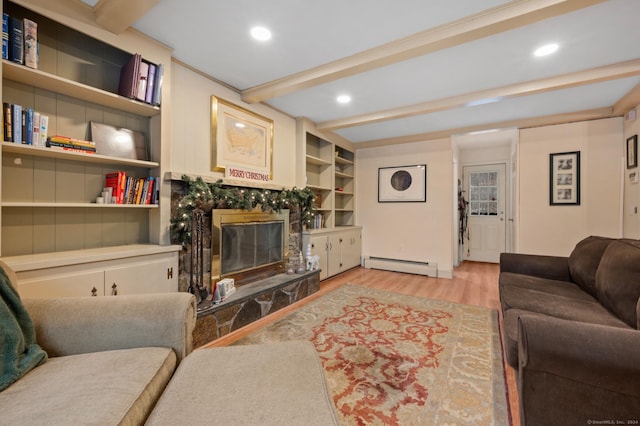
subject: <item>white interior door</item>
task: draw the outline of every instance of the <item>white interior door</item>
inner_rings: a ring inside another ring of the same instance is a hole
[[[462,259],[476,261],[498,263],[500,254],[505,251],[506,243],[505,201],[506,194],[505,187],[505,164],[498,164],[494,165],[470,166],[464,167],[464,175],[465,197],[468,202],[468,212],[467,233],[464,239],[464,255]]]

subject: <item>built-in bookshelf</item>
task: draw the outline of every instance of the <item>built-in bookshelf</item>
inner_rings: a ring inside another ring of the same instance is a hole
[[[118,95],[121,68],[136,54],[155,64],[171,64],[171,52],[167,47],[131,30],[116,35],[88,22],[91,18],[81,4],[76,8],[54,2],[42,6],[26,0],[5,1],[1,4],[4,12],[21,19],[26,18],[37,22],[39,49],[38,70],[2,59],[2,102],[26,106],[49,116],[49,135],[61,135],[88,141],[91,121],[144,133],[150,152],[149,161],[67,151],[62,151],[4,141],[0,153],[2,163],[0,202],[0,254],[3,258],[19,256],[39,256],[69,251],[91,255],[91,250],[107,247],[121,247],[144,244],[169,244],[167,226],[170,214],[169,185],[157,178],[160,195],[159,204],[104,204],[95,202],[104,187],[106,174],[119,171],[138,178],[162,177],[168,167],[168,158],[162,158],[164,134],[168,134],[169,119],[159,106]],[[170,83],[170,68],[165,68],[163,102],[169,102],[167,87]]]
[[[304,154],[304,169],[301,173],[308,187],[312,189],[316,195],[316,214],[322,218],[316,223],[312,223],[308,228],[313,229],[321,229],[349,226],[355,225],[355,151],[342,146],[336,141],[332,141],[327,137],[316,131],[313,125],[304,119],[299,119],[297,124],[299,143]]]

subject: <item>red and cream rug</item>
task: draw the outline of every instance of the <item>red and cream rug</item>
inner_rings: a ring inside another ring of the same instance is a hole
[[[448,424],[507,425],[509,420],[497,311],[489,309],[415,297],[352,285],[346,285],[308,304],[278,321],[239,340],[236,344],[248,344],[301,339],[312,341],[320,355],[335,404],[344,425],[440,425]]]

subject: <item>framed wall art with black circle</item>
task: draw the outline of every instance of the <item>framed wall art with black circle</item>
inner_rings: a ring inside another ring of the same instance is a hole
[[[420,165],[416,165],[393,167],[384,167],[378,169],[378,202],[426,202],[426,175],[427,167],[425,163]]]

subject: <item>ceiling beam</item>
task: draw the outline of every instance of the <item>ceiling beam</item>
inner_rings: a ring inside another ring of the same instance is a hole
[[[120,34],[128,28],[157,4],[160,0],[100,0],[94,7],[94,19],[99,25],[115,34]]]
[[[638,84],[614,104],[613,109],[614,114],[618,115],[622,115],[633,109],[640,104],[640,84]]]
[[[242,94],[242,100],[249,103],[261,102],[276,97],[399,62],[503,32],[600,3],[607,0],[515,0],[498,7],[385,44],[344,58],[244,90]]]
[[[593,109],[567,113],[520,119],[485,124],[423,133],[389,138],[380,139],[363,142],[358,142],[352,143],[356,150],[360,149],[426,141],[450,137],[455,134],[462,134],[479,131],[498,129],[516,128],[520,129],[575,122],[607,118],[615,116],[611,107]]]
[[[632,76],[640,75],[640,59],[619,63],[542,79],[474,92],[381,111],[317,123],[317,128],[321,130],[332,130],[369,124],[384,121],[393,120],[451,109],[500,101],[502,100],[568,88]]]

